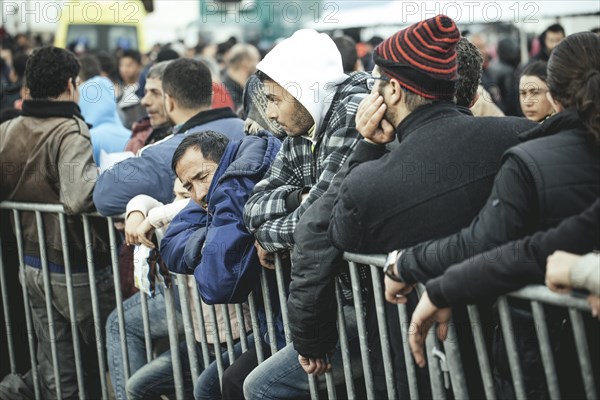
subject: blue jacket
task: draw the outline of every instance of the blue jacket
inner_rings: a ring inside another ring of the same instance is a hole
[[[138,157],[133,157],[118,163],[110,169],[102,173],[97,180],[93,197],[97,209],[102,215],[109,216],[118,215],[125,212],[127,203],[135,196],[141,194],[146,194],[166,204],[171,202],[173,198],[173,186],[175,175],[171,168],[171,162],[174,151],[187,134],[210,130],[222,133],[232,140],[240,140],[244,136],[243,121],[239,118],[229,108],[220,108],[199,113],[177,129],[174,135],[142,149]]]
[[[243,209],[255,185],[263,176],[270,166],[280,148],[280,141],[263,130],[258,136],[248,136],[238,142],[232,142],[228,145],[216,171],[207,195],[208,213],[193,201],[173,219],[160,245],[162,258],[172,272],[187,274],[194,274],[201,297],[206,304],[242,303],[246,301],[250,292],[257,288],[262,268],[257,257],[253,237],[247,230],[243,221]],[[274,274],[268,280],[275,313],[279,314]],[[278,342],[283,342],[283,326],[279,317],[277,322]],[[259,317],[261,326],[267,328],[263,311]]]
[[[113,86],[108,78],[97,76],[90,79],[80,86],[80,96],[79,105],[83,116],[86,122],[92,125],[90,131],[93,150],[93,156],[97,166],[100,160],[100,153],[102,149],[107,153],[120,152],[124,151],[127,142],[131,136],[131,131],[124,127],[118,115]]]
[[[209,304],[239,303],[245,301],[249,292],[254,288],[256,279],[245,279],[248,273],[255,278],[260,270],[254,246],[254,239],[245,227],[242,216],[243,208],[255,185],[259,181],[270,166],[280,147],[280,141],[269,135],[264,137],[248,136],[241,141],[229,143],[220,161],[207,195],[208,213],[194,202],[190,202],[172,221],[161,243],[161,256],[171,271],[186,274],[194,274],[198,282],[199,291],[204,301]]]

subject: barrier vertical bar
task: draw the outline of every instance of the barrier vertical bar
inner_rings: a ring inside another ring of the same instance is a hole
[[[281,258],[280,254],[276,253],[274,259],[275,263],[276,283],[277,283],[278,295],[284,328],[285,338],[286,344],[289,344],[291,342],[289,330],[289,322],[287,308],[287,302],[286,289],[283,274],[283,270]],[[263,269],[263,276],[265,272]],[[266,281],[262,283],[266,283]]]
[[[397,398],[397,393],[395,383],[393,365],[391,354],[391,349],[387,327],[384,300],[383,295],[384,291],[381,282],[380,270],[376,267],[372,265],[370,267],[373,286],[373,294],[375,301],[377,321],[378,325],[383,361],[387,367],[384,370],[388,397],[393,398]]]
[[[513,380],[516,396],[518,400],[525,400],[526,397],[522,371],[518,355],[518,351],[513,333],[514,331],[507,299],[505,296],[499,298],[497,302],[501,325],[502,331],[504,337],[507,353],[509,363]]]
[[[169,287],[165,287],[164,292],[166,311],[166,315],[168,327],[168,332],[171,355],[175,392],[177,400],[184,400],[184,386],[182,366],[179,351],[179,335],[177,323],[175,301],[173,291],[173,286]],[[161,282],[157,281],[156,285],[162,284]],[[156,276],[161,274],[157,271]]]
[[[531,304],[540,350],[549,394],[552,400],[558,400],[560,397],[560,391],[558,385],[558,381],[554,363],[554,359],[546,322],[543,307],[538,301],[532,301]]]
[[[402,336],[402,340],[405,363],[407,370],[407,375],[409,387],[409,391],[411,400],[418,400],[419,396],[416,369],[412,356],[408,341],[408,331],[409,323],[407,311],[405,304],[397,304],[400,328]]]
[[[196,316],[199,322],[200,334],[200,340],[202,352],[203,362],[204,368],[208,367],[210,363],[210,353],[208,345],[206,329],[203,308],[199,298],[198,292],[199,291],[195,290],[190,291],[192,301],[194,305]]]
[[[41,212],[35,211],[36,222],[37,228],[41,262],[43,275],[46,309],[48,320],[50,341],[52,360],[54,371],[54,375],[56,386],[56,394],[58,398],[62,398],[62,389],[60,379],[60,373],[58,361],[58,357],[56,343],[56,336],[55,331],[50,280],[50,276],[48,268],[43,221]]]
[[[125,382],[129,379],[130,375],[129,361],[125,328],[125,322],[123,304],[123,300],[121,290],[121,286],[118,262],[116,239],[114,228],[114,222],[112,217],[108,217],[107,222],[109,237],[111,259],[111,263],[113,271],[113,278],[115,289],[115,297],[119,328],[120,343],[122,355],[124,380]]]
[[[495,391],[492,374],[486,347],[485,340],[481,326],[481,321],[478,308],[474,305],[469,305],[467,308],[474,340],[479,366],[481,370],[481,374],[485,393],[487,399],[492,400],[496,399]]]
[[[596,399],[598,398],[595,387],[593,370],[591,366],[589,349],[586,336],[583,320],[580,312],[572,308],[569,308],[569,314],[572,326],[578,356],[583,380],[587,398],[590,399]]]
[[[235,304],[236,320],[238,325],[239,331],[239,335],[242,353],[246,352],[248,349],[248,343],[246,331],[246,325],[245,321],[244,312],[241,304]]]
[[[355,400],[356,396],[353,376],[351,364],[351,357],[349,347],[343,307],[343,301],[339,284],[336,278],[335,284],[336,298],[338,307],[337,314],[337,320],[341,352],[347,393],[349,400]]]
[[[225,331],[225,334],[229,359],[229,366],[234,362],[236,358],[234,348],[234,342],[230,317],[229,312],[229,306],[226,304],[221,304],[221,312],[222,312]]]
[[[257,354],[257,359],[259,365],[265,360],[262,344],[263,339],[260,330],[260,326],[257,313],[256,304],[254,292],[251,292],[248,298],[249,305],[251,317],[251,321],[252,329],[254,337],[254,341]]]
[[[271,354],[275,354],[277,351],[277,343],[274,318],[272,306],[270,296],[268,283],[265,268],[261,268],[261,285],[266,316],[270,347],[271,349]]]
[[[103,336],[104,332],[104,327],[102,323],[95,276],[95,267],[93,259],[93,247],[88,216],[82,214],[82,219],[84,231],[84,236],[86,251],[90,291],[92,302],[92,311],[95,329],[97,355],[99,364],[100,380],[102,396],[103,400],[108,400],[108,387],[105,370],[106,371],[105,353]]]
[[[5,318],[6,335],[9,358],[10,368],[11,374],[15,374],[17,371],[14,350],[12,328],[9,305],[8,301],[8,297],[5,272],[3,259],[2,255],[3,253],[2,242],[0,238],[0,290],[2,294],[3,309]]]
[[[151,337],[149,316],[148,303],[148,295],[144,292],[140,291],[140,301],[144,333],[144,337],[146,352],[146,358],[148,363],[152,361],[152,341]]]
[[[80,399],[85,399],[85,387],[82,364],[80,343],[77,323],[75,309],[75,302],[73,290],[72,274],[69,255],[68,239],[66,227],[66,216],[62,213],[58,213],[60,234],[61,238],[65,275],[65,281],[67,288],[67,297],[72,338],[75,361],[76,373],[78,386],[79,396]]]
[[[373,375],[369,357],[369,352],[367,335],[366,324],[364,318],[364,312],[362,300],[361,289],[357,271],[358,267],[356,263],[350,261],[349,266],[351,283],[354,300],[354,302],[360,346],[367,397],[370,400],[375,398]]]
[[[19,211],[15,209],[13,212],[15,232],[17,243],[19,263],[19,272],[22,289],[25,311],[29,347],[32,376],[33,379],[35,399],[41,399],[41,394],[39,378],[37,366],[36,347],[35,330],[34,330],[28,293],[27,289],[25,273],[24,250],[22,236],[22,231],[20,222]]]
[[[196,350],[194,328],[192,320],[190,307],[188,301],[189,298],[188,293],[186,275],[176,274],[181,308],[182,317],[184,328],[185,339],[188,353],[188,358],[190,366],[190,370],[194,387],[196,386],[197,379],[200,374]]]
[[[220,337],[218,324],[215,307],[214,305],[209,305],[210,314],[213,327],[213,343],[215,351],[215,356],[217,367],[220,384],[221,389],[222,387],[222,381],[224,370],[222,355],[222,351],[220,343]]]
[[[443,344],[447,360],[451,381],[452,390],[455,398],[458,399],[468,398],[468,394],[466,382],[458,342],[456,328],[452,320],[448,323],[448,330],[447,337]]]

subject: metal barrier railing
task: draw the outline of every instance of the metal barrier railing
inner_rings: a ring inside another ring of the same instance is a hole
[[[226,363],[221,355],[226,353],[229,364],[236,359],[235,342],[239,340],[242,354],[249,349],[249,334],[254,333],[254,344],[259,365],[266,359],[263,346],[267,344],[274,355],[278,349],[275,330],[275,319],[266,272],[261,270],[259,286],[261,293],[250,293],[245,305],[207,305],[201,302],[197,290],[188,290],[186,275],[175,275],[174,286],[164,289],[168,335],[173,367],[174,391],[177,399],[183,399],[187,390],[196,385],[202,366],[207,366],[214,355],[221,385]],[[388,398],[398,398],[390,335],[380,272],[386,257],[381,255],[362,255],[345,253],[345,258],[349,263],[350,280],[357,327],[362,370],[353,369],[351,352],[342,301],[340,282],[336,282],[336,296],[338,303],[337,321],[343,369],[328,372],[320,382],[314,376],[307,376],[311,399],[338,398],[336,382],[343,382],[346,398],[355,399],[363,396],[375,400],[384,390]],[[17,246],[20,281],[25,282],[25,258],[21,217],[23,212],[33,212],[36,220],[53,365],[56,397],[62,397],[61,368],[56,348],[52,304],[52,288],[46,253],[46,241],[42,214],[55,214],[59,219],[73,347],[78,397],[109,399],[112,389],[108,385],[104,327],[94,275],[98,267],[94,262],[90,218],[100,218],[95,214],[78,216],[82,224],[86,249],[98,365],[99,393],[86,392],[84,368],[77,325],[75,319],[80,302],[74,296],[66,224],[68,218],[61,205],[33,204],[2,202],[0,208],[11,212]],[[586,394],[589,399],[597,398],[590,354],[583,324],[582,311],[589,311],[590,307],[584,299],[554,293],[541,286],[531,286],[512,293],[508,297],[528,300],[531,304],[550,398],[559,399],[560,393],[543,304],[568,308]],[[437,326],[433,325],[426,339],[430,389],[433,397],[443,399],[450,389],[455,398],[469,398],[459,349],[454,325],[450,324],[449,339],[441,343],[433,333]],[[112,269],[122,357],[124,382],[132,375],[126,337],[127,323],[121,292],[118,258],[119,233],[115,230],[113,218],[105,218],[108,226]],[[524,378],[515,341],[507,296],[499,298],[497,304],[501,328],[504,336],[516,398],[526,398]],[[467,306],[485,396],[489,399],[496,398],[491,366],[477,306]],[[408,346],[410,316],[406,305],[400,303],[397,307],[410,398],[419,399],[417,369]],[[14,374],[26,371],[17,371],[11,317],[22,311],[9,308],[6,287],[17,283],[6,281],[6,269],[17,265],[7,265],[0,256],[0,279],[10,372]],[[358,263],[370,267],[377,332],[369,332],[358,272]],[[286,290],[281,259],[276,257],[275,268],[279,307],[284,325],[286,341],[289,345]],[[30,365],[37,366],[34,326],[27,287],[23,284],[22,291],[25,307]],[[378,336],[384,370],[385,388],[376,388],[369,339],[374,333]],[[153,338],[150,332],[151,318],[149,314],[146,295],[141,293],[141,309],[144,330],[145,358],[149,363],[152,359]],[[185,380],[179,353],[180,335],[187,345],[191,382]],[[258,316],[258,307],[264,308],[267,322],[269,343],[262,343]],[[32,380],[36,400],[43,398],[41,377],[33,367]],[[364,394],[355,384],[358,379],[364,383]],[[0,237],[0,252],[8,250]],[[217,313],[223,317],[222,325],[218,322]],[[198,332],[194,326],[194,319],[198,322]],[[180,315],[183,326],[177,326]]]

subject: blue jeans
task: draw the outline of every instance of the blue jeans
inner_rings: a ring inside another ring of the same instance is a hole
[[[129,361],[130,376],[147,364],[143,322],[141,308],[141,296],[139,292],[123,302],[125,318],[125,332]],[[106,324],[107,352],[108,366],[115,395],[118,400],[126,400],[125,384],[122,354],[121,350],[117,310],[115,309],[109,316]],[[148,300],[148,311],[150,323],[150,338],[155,339],[168,337],[168,329],[164,294],[160,285],[157,285],[156,295]],[[183,331],[183,324],[180,311],[176,310],[177,325],[180,335]]]
[[[310,398],[308,376],[300,365],[298,359],[298,354],[291,343],[259,365],[246,377],[243,387],[245,398],[253,400],[262,399],[289,399]],[[344,306],[343,308],[346,324],[352,369],[354,378],[362,376],[362,366],[356,321],[355,309],[351,306]],[[333,367],[334,385],[342,384],[344,380],[343,367],[339,341],[335,352],[331,359]],[[325,388],[325,378],[323,374],[318,378],[319,388]]]
[[[163,353],[155,359],[141,368],[131,376],[126,385],[127,398],[131,400],[146,399],[157,399],[164,395],[170,398],[175,398],[175,382],[171,354],[170,350]],[[188,399],[192,398],[192,387],[193,385],[186,341],[179,343],[179,353],[183,376],[184,398]],[[203,369],[200,345],[196,343],[196,353],[197,353],[201,370]],[[212,353],[211,359],[215,357]]]
[[[194,393],[194,398],[197,400],[216,400],[221,399],[221,388],[218,373],[218,369],[216,361],[213,361],[201,374],[198,379]],[[234,365],[238,362],[238,358],[242,354],[241,343],[238,342],[234,347],[234,351],[236,358]],[[229,369],[229,356],[227,351],[222,353],[223,367],[225,369]],[[249,352],[254,348],[254,335],[247,335]],[[226,384],[224,376],[224,385]]]

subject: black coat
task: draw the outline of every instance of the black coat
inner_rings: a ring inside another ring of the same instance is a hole
[[[408,246],[433,238],[443,237],[467,225],[485,203],[489,195],[504,152],[518,143],[518,134],[537,126],[532,122],[521,118],[507,117],[472,117],[469,111],[449,103],[435,103],[418,109],[405,118],[397,129],[401,144],[386,155],[384,147],[360,142],[352,157],[351,169],[340,188],[331,216],[329,236],[335,246],[345,251],[364,253],[381,253]]]
[[[355,191],[364,191],[366,182],[354,183],[354,176],[361,173],[361,161],[380,158],[389,150],[384,146],[374,146],[362,141],[349,160],[354,170],[347,174],[348,165],[344,166],[326,192],[303,215],[294,233],[295,248],[292,257],[292,281],[288,303],[291,334],[296,350],[304,356],[319,357],[332,349],[337,341],[334,277],[340,272],[342,252],[333,246],[327,236],[333,205],[341,188],[346,187]],[[439,208],[430,225],[410,226],[411,233],[403,237],[405,245],[425,238],[438,237],[451,230],[466,225],[483,204],[491,188],[493,176],[497,171],[502,153],[512,145],[517,143],[517,133],[536,125],[524,119],[508,118],[474,118],[468,110],[459,108],[449,103],[437,103],[414,112],[399,127],[401,143],[391,143],[391,155],[401,156],[420,148],[423,163],[434,150],[451,147],[455,149],[448,157],[448,162],[459,160],[463,150],[471,147],[472,136],[483,135],[485,140],[473,140],[486,145],[487,151],[473,151],[474,164],[468,164],[466,168],[475,169],[474,165],[488,166],[480,170],[488,181],[479,196],[480,202],[456,203],[465,209],[449,219],[444,219],[448,209],[444,203],[449,197],[438,198],[441,191],[437,184],[426,185],[432,193],[430,207],[417,208],[418,213],[409,217],[417,219],[426,214],[430,214],[435,207]],[[374,225],[370,231],[362,231],[363,225],[360,221],[360,229],[354,226],[342,231],[343,236],[334,239],[349,241],[358,236],[360,246],[353,244],[343,250],[381,252],[394,248],[400,243],[396,241],[384,242],[370,238],[371,232],[379,229],[380,225]],[[377,211],[384,212],[404,199],[407,203],[413,200],[410,195],[400,196],[394,202],[392,196],[372,196],[378,202]],[[347,215],[337,214],[332,221],[332,225],[347,225],[356,221],[351,213]],[[386,175],[387,179],[380,179],[382,191],[394,183],[395,177]],[[396,239],[397,225],[385,224],[385,228],[390,227],[385,236]],[[398,182],[397,189],[408,194],[409,190],[402,190],[402,182]],[[433,138],[436,134],[443,137],[443,144]],[[366,164],[370,166],[382,162],[383,158]],[[371,208],[372,201],[366,200],[365,208]],[[455,128],[450,132],[446,127],[454,124]],[[449,184],[459,186],[455,181]],[[445,152],[438,151],[439,156]],[[451,226],[445,227],[444,222]]]
[[[492,192],[487,202],[468,227],[442,239],[426,241],[406,250],[400,258],[397,266],[400,276],[408,283],[425,282],[442,274],[452,265],[496,247],[532,234],[540,230],[546,230],[556,226],[564,219],[581,213],[600,196],[600,149],[586,129],[574,110],[567,110],[553,116],[531,131],[524,133],[521,138],[525,142],[507,151],[502,167],[495,180]]]
[[[383,226],[376,224],[363,231],[362,220],[359,228],[349,227],[339,240],[351,240],[358,236],[359,245],[353,244],[352,251],[382,252],[400,244],[440,236],[444,232],[466,225],[483,204],[492,186],[493,176],[499,167],[502,153],[517,142],[517,133],[535,126],[531,121],[513,118],[474,118],[468,110],[446,103],[438,103],[416,111],[401,124],[398,130],[399,141],[386,146],[374,146],[362,141],[349,160],[351,166],[344,166],[326,193],[309,208],[300,220],[294,235],[295,245],[292,261],[292,281],[288,303],[290,329],[296,351],[305,356],[320,357],[334,347],[337,341],[335,293],[334,278],[343,269],[342,252],[331,245],[327,235],[332,208],[341,186],[352,189],[352,193],[366,191],[364,207],[369,209],[374,200],[376,212],[384,213],[399,205],[405,207],[390,223]],[[384,191],[391,187],[400,194],[394,196],[374,194],[370,179],[355,178],[362,168],[384,162],[404,166],[400,161],[407,156],[411,160],[407,167],[414,165],[426,174],[429,159],[441,174],[423,182],[413,169],[413,181],[408,182],[386,166],[373,175],[381,175],[379,190]],[[401,399],[409,395],[401,341],[392,341],[396,380]],[[396,222],[413,218],[417,220],[428,214],[433,216],[426,224],[399,224],[411,232],[397,237]],[[338,213],[330,223],[348,225],[356,221],[351,213],[344,215]],[[388,316],[393,338],[400,334],[394,330],[399,326],[395,307]],[[419,370],[419,390],[428,388],[426,370]],[[415,186],[421,190],[423,205],[413,208]],[[465,170],[457,171],[463,176],[461,181],[445,173],[462,164]],[[372,344],[374,367],[383,366],[383,361],[376,362],[378,345]],[[453,197],[457,203],[448,219],[447,205]],[[377,324],[373,322],[373,330],[369,329],[369,339],[377,338]],[[379,233],[380,228],[385,230],[385,241],[380,240],[381,236],[371,237],[373,232]],[[367,319],[375,316],[375,312],[367,312]],[[412,309],[417,302],[413,298]],[[362,285],[371,286],[363,280]],[[449,167],[442,171],[442,165]],[[346,174],[349,167],[354,169]]]
[[[562,250],[577,254],[585,254],[600,248],[600,199],[582,213],[564,220],[557,227],[546,231],[542,231],[523,239],[511,242],[485,253],[469,258],[461,263],[451,267],[441,276],[427,281],[427,290],[429,298],[437,307],[447,307],[451,305],[471,304],[491,299],[518,289],[529,284],[544,284],[547,258],[555,251]]]

